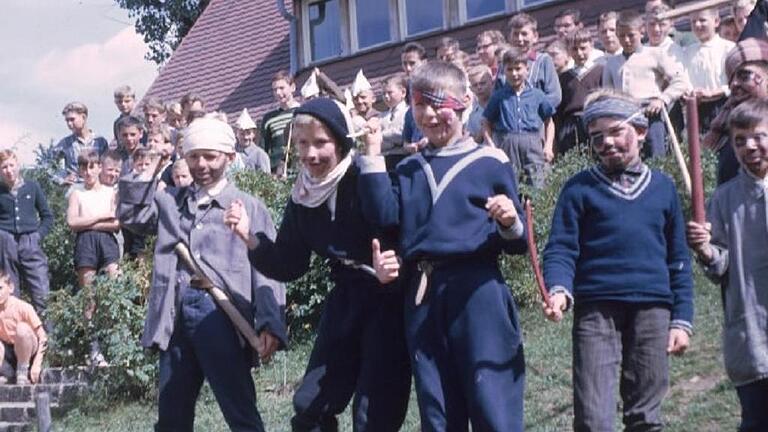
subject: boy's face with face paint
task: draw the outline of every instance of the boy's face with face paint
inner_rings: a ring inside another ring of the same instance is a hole
[[[620,118],[602,117],[591,122],[588,126],[589,136],[591,145],[596,152],[603,166],[612,171],[626,168],[636,161],[640,160],[640,143],[645,137],[645,131],[637,128]]]
[[[450,108],[436,106],[423,98],[414,97],[412,107],[415,121],[417,125],[432,146],[437,147],[444,147],[462,136],[463,126],[461,119],[461,112],[455,110]],[[445,94],[455,99],[461,101],[466,107],[469,102],[469,96],[456,94],[449,89],[442,89]]]

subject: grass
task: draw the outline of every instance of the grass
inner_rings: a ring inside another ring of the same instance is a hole
[[[739,419],[739,408],[735,392],[724,373],[720,348],[720,329],[722,317],[719,289],[696,273],[696,333],[692,339],[691,347],[685,356],[673,358],[671,362],[671,387],[663,409],[669,431],[709,431],[736,430]],[[522,326],[525,332],[527,375],[525,423],[528,431],[562,431],[570,429],[572,415],[570,367],[571,363],[570,316],[562,323],[557,325],[546,322],[538,310],[525,308],[521,313]],[[300,379],[311,348],[311,341],[299,341],[294,343],[290,351],[278,355],[272,364],[263,368],[255,374],[258,392],[258,404],[268,431],[288,431],[292,412],[291,399],[292,391]],[[98,431],[150,431],[156,418],[156,406],[146,402],[128,403],[104,409],[92,409],[87,402],[55,422],[57,430]],[[224,431],[228,430],[210,389],[205,386],[197,406],[196,429],[203,431]],[[419,422],[415,398],[412,393],[410,408],[402,431],[419,431]],[[340,417],[340,431],[351,431],[349,411]],[[617,430],[620,416],[617,409]]]

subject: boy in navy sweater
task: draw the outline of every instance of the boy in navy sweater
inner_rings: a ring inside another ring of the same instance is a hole
[[[49,232],[53,224],[54,218],[41,187],[36,181],[24,179],[20,174],[20,166],[14,151],[4,149],[0,154],[0,247],[4,273],[9,274],[15,287],[15,296],[19,296],[20,281],[30,289],[32,303],[37,313],[42,314],[46,307],[49,288],[48,261],[42,249],[42,240]]]
[[[549,241],[544,252],[544,276],[552,298],[543,310],[549,319],[559,321],[567,306],[574,305],[573,347],[574,430],[613,430],[616,404],[614,399],[617,367],[621,370],[620,388],[623,405],[623,422],[628,430],[662,430],[660,406],[669,384],[667,354],[682,354],[688,346],[693,316],[693,286],[683,218],[673,181],[660,172],[649,168],[640,161],[640,148],[649,124],[640,103],[621,93],[606,90],[590,95],[585,105],[584,116],[592,145],[600,160],[598,165],[575,175],[563,187],[554,213]]]
[[[367,136],[367,156],[361,157],[360,198],[364,215],[379,228],[399,228],[399,251],[403,259],[406,336],[414,374],[423,431],[467,430],[470,421],[474,431],[521,431],[523,427],[524,360],[522,342],[515,304],[498,268],[497,261],[499,253],[525,253],[526,245],[514,172],[506,156],[499,150],[485,146],[481,147],[462,133],[461,113],[469,104],[464,73],[452,64],[434,62],[421,66],[412,77],[412,108],[416,122],[429,142],[425,149],[403,160],[396,168],[392,182],[385,170],[384,158],[380,154],[381,136],[374,121],[368,121],[373,133]],[[395,275],[397,265],[390,253],[374,254],[374,258],[389,257],[390,263],[373,262],[378,269],[390,269],[388,273],[379,272],[380,277]]]

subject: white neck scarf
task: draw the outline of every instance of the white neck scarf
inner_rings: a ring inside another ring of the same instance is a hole
[[[346,157],[341,160],[338,165],[323,178],[313,178],[306,169],[302,168],[298,175],[291,192],[291,198],[294,203],[311,208],[315,208],[327,201],[331,216],[331,220],[335,219],[336,196],[338,185],[341,180],[344,176],[352,163],[354,150],[351,150]]]

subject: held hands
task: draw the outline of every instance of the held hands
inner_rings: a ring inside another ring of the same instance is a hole
[[[372,262],[378,279],[380,283],[385,284],[389,283],[396,279],[399,275],[400,264],[394,250],[381,251],[380,243],[378,239],[372,239],[372,248],[373,258]]]
[[[224,224],[228,227],[240,238],[248,245],[249,249],[251,249],[256,246],[251,244],[250,233],[250,223],[249,216],[243,204],[242,200],[236,199],[231,204],[224,214]]]
[[[685,352],[689,345],[689,337],[688,333],[684,330],[679,328],[671,328],[669,332],[669,336],[667,350],[667,354],[681,355]]]
[[[489,217],[493,219],[503,228],[507,229],[513,226],[516,222],[518,218],[517,211],[512,200],[505,195],[500,194],[488,198],[485,207],[488,212]]]
[[[567,306],[567,298],[565,294],[561,292],[556,293],[551,295],[549,304],[542,302],[542,306],[545,317],[551,321],[556,322],[560,322],[562,319]]]
[[[712,262],[713,257],[713,251],[710,243],[711,237],[711,224],[709,223],[700,224],[693,221],[689,221],[686,226],[686,237],[689,247],[694,250],[694,251],[700,259],[706,263]]]

